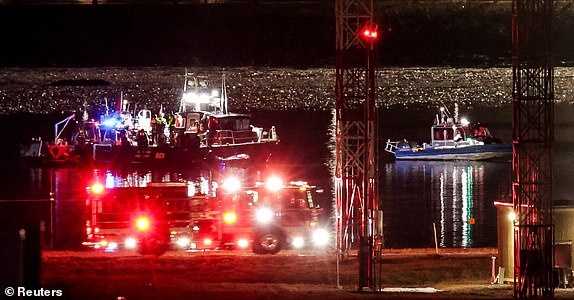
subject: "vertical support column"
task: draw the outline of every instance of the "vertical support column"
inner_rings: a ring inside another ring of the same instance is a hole
[[[373,0],[336,0],[336,101],[335,105],[336,129],[336,166],[335,175],[338,260],[343,255],[348,254],[350,249],[359,249],[359,289],[364,290],[376,290],[374,271],[376,242],[382,245],[381,240],[376,238],[375,222],[374,217],[379,210],[376,184],[377,180],[375,144],[376,139],[374,49],[374,42],[377,38],[376,30],[371,29],[373,24]]]
[[[514,298],[521,299],[537,297],[554,297],[553,275],[554,241],[552,210],[553,206],[552,187],[553,141],[554,137],[553,124],[554,114],[553,110],[554,98],[553,73],[551,46],[551,27],[553,8],[553,0],[514,0],[512,13],[513,71],[513,88],[512,92],[513,114],[513,207],[517,216],[514,226]]]

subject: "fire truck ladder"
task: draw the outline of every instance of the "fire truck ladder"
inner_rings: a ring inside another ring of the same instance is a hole
[[[381,262],[380,257],[382,246],[382,213],[379,209],[377,193],[377,168],[375,148],[376,137],[374,55],[374,43],[377,37],[376,28],[373,22],[373,0],[336,0],[336,104],[336,168],[335,173],[337,237],[337,262],[349,254],[351,249],[359,249],[359,288],[363,291],[375,291],[381,289]],[[339,278],[337,274],[337,283],[339,286]]]
[[[553,125],[553,108],[554,102],[553,69],[551,58],[551,25],[554,0],[513,0],[512,16],[513,70],[513,88],[512,92],[513,114],[513,206],[517,217],[514,224],[514,298],[521,299],[539,297],[554,298],[553,276],[554,240],[552,185],[553,143],[554,136]]]

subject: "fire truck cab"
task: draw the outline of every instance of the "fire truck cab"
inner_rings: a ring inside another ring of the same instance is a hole
[[[222,245],[246,248],[250,245],[253,252],[259,254],[274,254],[283,249],[291,249],[315,247],[325,247],[329,240],[328,231],[318,225],[318,217],[321,210],[316,203],[317,194],[322,191],[301,181],[294,181],[284,184],[278,179],[274,177],[265,182],[257,182],[254,186],[241,187],[239,183],[227,182],[223,184],[223,191],[218,194],[222,215],[222,224],[221,229]]]

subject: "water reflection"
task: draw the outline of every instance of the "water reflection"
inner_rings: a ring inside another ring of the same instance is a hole
[[[492,202],[506,196],[510,187],[510,178],[511,165],[507,162],[474,162],[462,161],[450,162],[399,161],[386,164],[381,184],[381,193],[385,218],[385,240],[388,248],[418,247],[434,247],[434,228],[436,228],[438,244],[442,247],[480,247],[496,245],[496,211]]]

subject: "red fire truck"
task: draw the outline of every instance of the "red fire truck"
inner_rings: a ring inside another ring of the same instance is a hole
[[[328,231],[324,228],[319,226],[319,214],[322,210],[316,203],[317,195],[323,191],[302,181],[292,181],[285,185],[278,177],[271,177],[265,182],[258,182],[251,186],[242,187],[239,181],[233,178],[228,179],[222,186],[222,190],[218,195],[223,215],[221,228],[223,245],[244,248],[251,246],[253,252],[261,254],[274,254],[283,249],[310,247],[324,247],[329,242]]]
[[[160,255],[169,249],[194,250],[211,250],[229,248],[246,248],[250,246],[255,253],[268,253],[273,254],[285,248],[298,248],[311,245],[322,246],[329,242],[327,231],[318,226],[318,214],[320,210],[316,205],[314,197],[320,190],[303,182],[292,182],[285,186],[273,180],[246,188],[242,188],[239,183],[230,178],[212,195],[197,193],[192,183],[183,182],[169,183],[149,183],[144,187],[122,187],[106,188],[99,183],[88,188],[89,196],[86,201],[85,246],[106,251],[114,251],[124,249],[137,249],[140,253]]]

